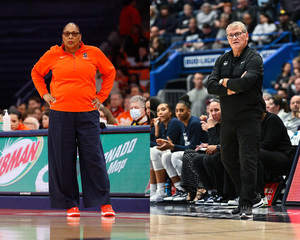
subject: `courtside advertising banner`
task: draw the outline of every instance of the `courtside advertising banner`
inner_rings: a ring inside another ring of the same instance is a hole
[[[48,148],[47,146],[48,136],[25,136],[23,137],[0,137],[0,192],[18,192],[22,195],[30,194],[30,192],[48,192]],[[109,177],[111,186],[111,193],[137,193],[142,194],[146,192],[149,181],[149,156],[150,152],[149,141],[149,133],[142,132],[140,133],[125,133],[103,134],[100,135],[102,142]],[[78,158],[77,156],[77,161],[79,185],[81,192],[81,183]]]

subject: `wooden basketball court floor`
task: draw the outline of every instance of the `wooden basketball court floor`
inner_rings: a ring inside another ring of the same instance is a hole
[[[146,213],[117,213],[115,218],[104,218],[100,216],[100,212],[92,211],[81,211],[81,218],[66,218],[66,211],[54,210],[48,210],[0,209],[0,240],[46,240],[50,239],[61,240],[101,240],[111,239],[120,240],[124,239],[141,240],[147,239],[156,240],[168,240],[217,239],[227,239],[231,240],[242,239],[268,240],[295,239],[300,239],[300,207],[295,207],[275,206],[253,210],[254,216],[253,220],[240,220],[231,214],[232,207],[206,206],[200,206],[188,204],[167,204],[155,204],[150,206],[150,214]]]
[[[150,219],[150,213],[117,213],[115,218],[104,218],[100,216],[100,212],[93,212],[91,211],[81,212],[81,218],[66,218],[66,211],[48,210],[36,210],[0,209],[0,240],[46,240],[50,239],[57,240],[82,240],[86,239],[90,240],[123,239],[133,240],[138,239],[149,239]]]
[[[291,207],[277,206],[255,209],[252,211],[254,216],[252,220],[240,220],[238,216],[233,216],[230,211],[235,207],[223,206],[211,206],[184,204],[151,204],[150,209],[151,216],[150,221],[150,239],[153,240],[181,240],[185,239],[190,240],[197,239],[199,240],[204,239],[221,240],[225,239],[232,240],[265,240],[300,239],[300,207]]]

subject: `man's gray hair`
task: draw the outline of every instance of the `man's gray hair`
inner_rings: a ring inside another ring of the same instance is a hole
[[[27,117],[26,119],[25,117],[24,124],[26,121],[30,121],[30,123],[35,125],[37,130],[38,129],[39,129],[40,124],[39,123],[38,119],[37,119],[34,117]]]
[[[235,21],[233,22],[227,26],[226,30],[226,34],[229,28],[237,27],[241,27],[242,28],[242,32],[245,33],[247,33],[247,29],[244,23],[243,23],[239,21]]]
[[[134,102],[138,102],[139,105],[143,108],[145,108],[146,99],[142,96],[138,95],[134,95],[136,96],[131,97],[130,102],[130,104]]]

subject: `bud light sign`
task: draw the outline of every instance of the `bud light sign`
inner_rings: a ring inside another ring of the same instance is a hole
[[[42,151],[44,142],[42,137],[30,138],[32,139],[24,138],[18,138],[15,142],[10,138],[8,138],[2,150],[0,148],[0,186],[7,186],[12,184],[16,182],[26,175],[34,165],[37,161]]]

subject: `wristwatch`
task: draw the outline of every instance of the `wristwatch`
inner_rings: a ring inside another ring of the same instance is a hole
[[[219,85],[223,85],[222,84],[224,80],[223,78],[219,80]]]

